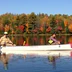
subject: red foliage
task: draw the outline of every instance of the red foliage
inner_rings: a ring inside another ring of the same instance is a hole
[[[37,33],[37,30],[35,29],[31,32],[36,33]]]
[[[4,27],[0,27],[0,30],[3,31],[4,31]]]
[[[58,26],[57,30],[62,30],[62,27],[60,26]]]
[[[24,27],[25,26],[21,25],[17,28],[19,28],[19,30],[21,30],[22,33],[24,31]]]
[[[46,30],[46,32],[50,32],[51,31],[51,27],[48,27]]]

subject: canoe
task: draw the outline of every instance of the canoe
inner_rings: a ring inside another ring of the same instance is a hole
[[[1,52],[14,51],[47,51],[52,50],[50,51],[55,50],[59,50],[57,51],[62,50],[72,50],[71,44],[63,44],[59,45],[44,45],[32,46],[1,46],[0,48]]]

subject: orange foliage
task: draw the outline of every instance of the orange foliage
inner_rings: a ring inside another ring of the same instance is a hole
[[[0,23],[0,30],[4,30],[3,24],[2,26]]]
[[[28,23],[27,22],[26,27],[28,27]]]
[[[27,29],[26,27],[26,32],[30,33],[29,32],[28,27],[29,29],[28,22],[26,25]]]
[[[64,22],[65,28],[68,24],[68,22],[65,18]]]
[[[14,34],[15,34],[15,31],[12,29],[11,33]]]
[[[71,43],[72,43],[72,35],[70,38],[69,36],[68,42]]]
[[[42,33],[44,28],[41,26],[40,29],[41,32],[42,30]]]
[[[46,32],[50,32],[51,31],[51,27],[48,27],[46,30]]]
[[[6,30],[4,31],[9,31],[10,29],[9,25],[5,25],[4,29]]]
[[[48,21],[48,17],[46,15],[42,20],[43,25],[45,22],[47,25]]]
[[[68,27],[69,31],[72,32],[72,25],[71,23]]]

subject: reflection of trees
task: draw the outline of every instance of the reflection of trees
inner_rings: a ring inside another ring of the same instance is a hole
[[[68,43],[72,43],[72,36],[69,36],[68,41]]]
[[[22,36],[11,36],[11,39],[14,44],[22,46],[20,45],[23,45],[23,42],[26,41],[27,45],[44,45],[48,44],[48,40],[50,36],[48,35],[44,36],[24,36],[26,37]],[[66,44],[70,42],[72,42],[72,36],[64,35],[57,35],[56,38],[58,40],[62,43],[60,44]]]
[[[29,38],[31,37],[26,37],[26,44],[29,45]]]
[[[23,45],[24,39],[24,37],[22,36],[17,36],[17,45]]]
[[[65,44],[70,43],[68,41],[68,37],[70,36],[66,35],[65,36]]]
[[[40,45],[43,45],[44,44],[44,40],[42,35],[40,38]]]
[[[28,42],[32,44],[30,45],[38,45],[38,37],[37,36],[28,37],[31,39],[29,39],[30,41]]]
[[[16,43],[16,36],[11,36],[11,40],[15,45]]]

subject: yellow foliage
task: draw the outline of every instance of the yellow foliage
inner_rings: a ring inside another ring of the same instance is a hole
[[[68,42],[71,43],[72,43],[72,35],[70,38],[69,36]]]
[[[28,28],[28,23],[26,25]]]
[[[72,25],[71,23],[68,27],[69,31],[72,32]]]
[[[26,27],[26,32],[30,33],[29,32],[29,28],[28,30],[29,26],[27,22],[26,26],[27,28]]]
[[[68,24],[68,22],[65,18],[64,22],[65,28]]]
[[[15,34],[15,31],[13,29],[11,33],[14,34]]]

